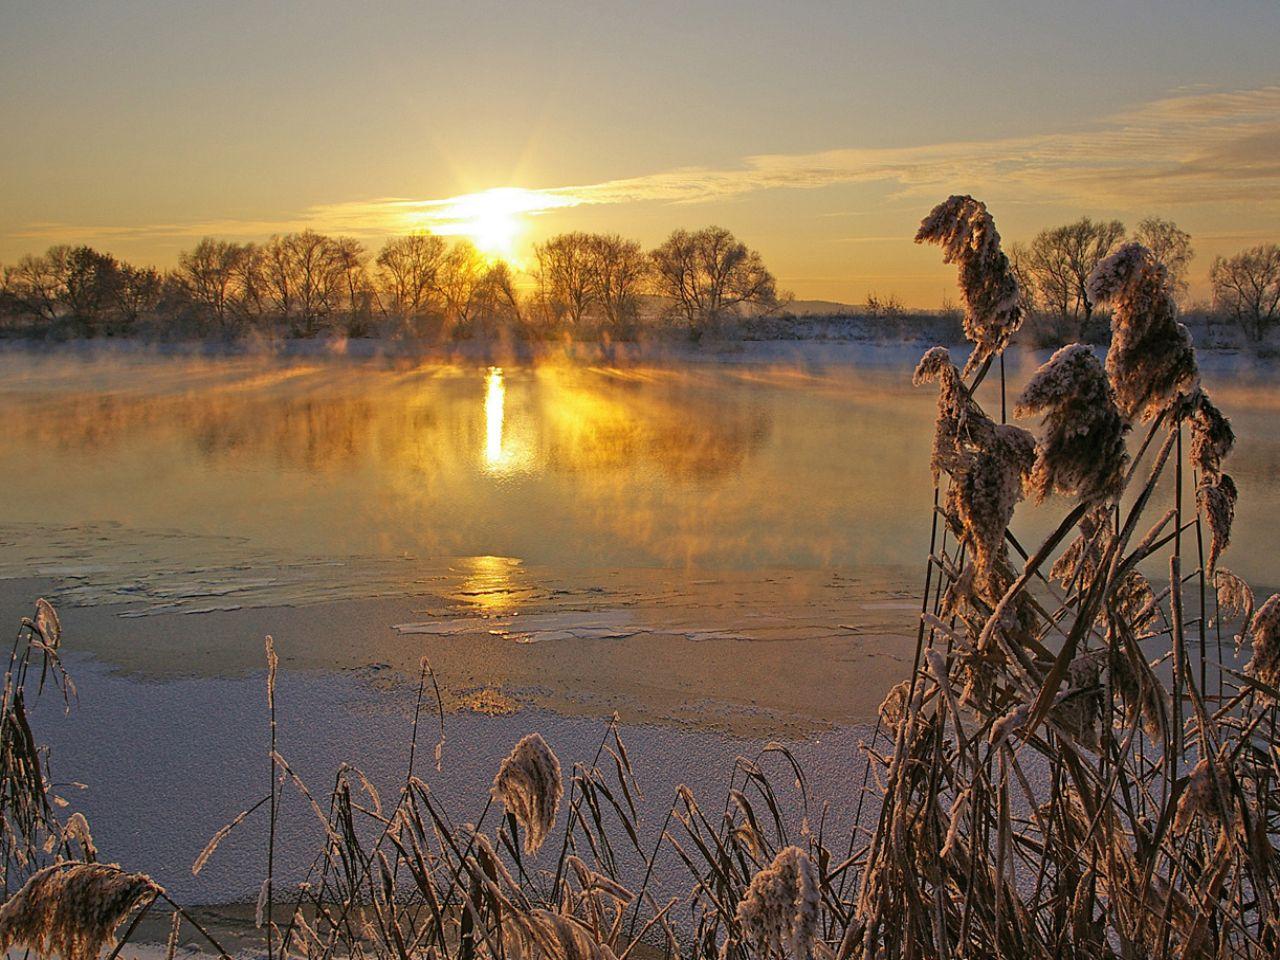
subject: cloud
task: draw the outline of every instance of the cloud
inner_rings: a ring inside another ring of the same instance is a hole
[[[318,205],[282,220],[223,220],[108,228],[34,223],[16,235],[50,240],[110,236],[152,238],[215,235],[251,237],[307,228],[370,237],[427,229],[444,234],[465,233],[485,212],[486,199],[501,193],[513,216],[533,217],[562,208],[649,203],[684,205],[731,199],[765,191],[820,188],[843,184],[878,183],[896,186],[897,196],[935,195],[940,190],[965,189],[999,201],[1129,209],[1247,202],[1254,214],[1280,209],[1280,84],[1238,91],[1180,93],[1116,113],[1083,128],[984,141],[961,141],[897,148],[844,148],[805,154],[762,154],[747,157],[733,168],[690,167],[589,184],[527,190],[512,188],[440,199],[385,198]]]
[[[1251,90],[1174,96],[1108,117],[1089,128],[985,141],[952,142],[904,148],[840,149],[803,155],[769,154],[747,157],[739,170],[690,169],[572,188],[565,191],[592,204],[649,201],[690,203],[732,197],[761,190],[821,187],[845,183],[874,182],[897,184],[903,193],[915,194],[961,184],[1024,200],[1124,206],[1154,203],[1174,205],[1226,200],[1277,203],[1280,169],[1275,146],[1280,139],[1280,85]]]

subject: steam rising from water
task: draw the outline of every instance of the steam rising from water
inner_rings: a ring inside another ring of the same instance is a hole
[[[926,547],[923,530],[904,528],[900,520],[931,498],[928,475],[912,465],[927,458],[932,412],[929,397],[906,384],[910,369],[666,363],[661,366],[395,364],[380,360],[144,357],[72,358],[0,353],[0,415],[23,468],[11,471],[0,526],[0,577],[46,572],[64,579],[64,593],[90,603],[106,591],[194,608],[403,593],[445,580],[506,581],[502,602],[540,581],[527,571],[614,571],[644,567],[677,570],[695,578],[723,569],[834,569],[852,573],[910,565]],[[1270,517],[1280,510],[1280,443],[1275,392],[1219,385],[1215,391],[1233,408],[1245,442],[1236,457],[1236,478],[1243,489],[1235,566],[1243,576],[1262,568]]]

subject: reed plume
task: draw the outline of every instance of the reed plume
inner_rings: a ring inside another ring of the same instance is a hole
[[[1201,758],[1193,769],[1177,805],[1172,828],[1175,834],[1182,834],[1197,820],[1209,820],[1216,823],[1221,821],[1220,811],[1226,808],[1228,801],[1228,792],[1225,785],[1225,777],[1221,765],[1207,758]]]
[[[33,625],[45,645],[55,651],[59,646],[62,634],[62,629],[59,616],[50,602],[43,598],[39,598],[36,603],[36,613]]]
[[[762,957],[790,957],[794,960],[811,957],[818,934],[821,899],[816,869],[806,852],[795,846],[789,846],[780,851],[769,866],[756,873],[738,906],[736,916],[746,939],[757,947]]]
[[[1030,477],[1036,461],[1036,445],[1034,437],[1023,429],[1010,425],[993,425],[981,444],[962,451],[952,473],[952,482],[948,489],[948,506],[960,522],[962,539],[972,547],[978,571],[986,583],[1004,555],[1004,538],[1016,505],[1023,497],[1023,484]]]
[[[949,351],[943,346],[934,346],[923,355],[913,374],[912,383],[918,386],[928,383],[936,383],[938,387],[937,413],[931,458],[931,468],[936,481],[943,472],[949,473],[957,468],[965,447],[988,436],[995,425],[972,399],[962,382],[960,372],[951,359]]]
[[[1224,568],[1217,568],[1213,577],[1217,607],[1217,618],[1220,624],[1225,620],[1239,618],[1241,622],[1241,632],[1235,635],[1236,650],[1238,654],[1240,645],[1252,619],[1255,607],[1255,595],[1246,581]]]
[[[560,763],[540,734],[533,733],[522,738],[501,764],[493,784],[492,793],[515,818],[525,832],[524,845],[526,852],[533,854],[540,848],[553,827],[557,810],[563,791]]]
[[[1191,427],[1189,458],[1202,479],[1216,479],[1221,473],[1222,461],[1229,455],[1235,444],[1235,436],[1229,420],[1212,402],[1208,394],[1201,388],[1190,393],[1184,413]]]
[[[909,702],[911,685],[909,681],[903,680],[891,687],[879,706],[878,714],[886,729],[892,732],[896,732],[898,725],[906,716]]]
[[[1035,462],[1035,440],[1028,432],[1012,425],[996,425],[971,398],[946,348],[938,346],[926,351],[913,374],[913,384],[938,383],[939,393],[931,467],[936,479],[946,472],[953,478],[948,490],[948,512],[958,523],[962,537],[973,547],[978,570],[986,581],[1002,554],[1003,538],[1017,503],[1022,499],[1023,486]]]
[[[73,840],[79,843],[83,852],[83,859],[88,862],[94,862],[97,858],[97,849],[94,843],[90,828],[86,818],[82,813],[76,812],[69,817],[63,829],[63,838],[64,844]]]
[[[114,865],[65,861],[38,870],[0,909],[0,949],[28,948],[44,956],[56,951],[64,960],[95,960],[104,947],[113,944],[116,928],[148,895],[157,896],[162,889],[146,875],[126,873]]]
[[[1105,504],[1099,504],[1084,514],[1078,524],[1079,534],[1053,564],[1050,570],[1050,578],[1058,581],[1065,589],[1074,581],[1088,582],[1095,576],[1101,562],[1109,532],[1111,508]]]
[[[1222,553],[1229,545],[1238,491],[1230,475],[1220,473],[1214,481],[1206,480],[1200,483],[1197,490],[1198,505],[1205,516],[1211,535],[1210,549],[1206,566],[1206,575],[1213,577],[1217,562]]]
[[[1087,291],[1096,304],[1112,306],[1112,338],[1107,357],[1107,371],[1114,389],[1117,404],[1127,419],[1150,418],[1181,390],[1189,389],[1197,382],[1197,365],[1188,330],[1177,319],[1177,307],[1166,269],[1141,243],[1132,242],[1121,245],[1097,264],[1087,280]]]
[[[974,345],[964,370],[965,376],[1005,349],[1021,325],[1024,313],[1021,293],[991,216],[984,204],[966,195],[954,195],[935,207],[922,222],[915,237],[917,243],[933,243],[942,248],[944,262],[958,264],[961,297],[965,307],[964,332]]]
[[[1058,350],[1033,376],[1016,403],[1015,413],[1023,417],[1043,413],[1043,432],[1037,446],[1037,459],[1028,483],[1040,502],[1054,492],[1092,504],[1113,500],[1123,487],[1128,456],[1124,440],[1128,426],[1116,405],[1115,396],[1097,358],[1084,344],[1072,344]]]
[[[1280,594],[1274,594],[1257,609],[1247,627],[1246,634],[1252,645],[1252,656],[1245,668],[1246,674],[1274,688],[1280,689]],[[1266,702],[1276,702],[1270,694],[1260,694]]]
[[[614,951],[594,938],[591,932],[576,918],[545,909],[536,908],[528,911],[513,910],[509,913],[504,926],[508,934],[508,947],[514,960],[526,957],[530,960],[617,960]]]

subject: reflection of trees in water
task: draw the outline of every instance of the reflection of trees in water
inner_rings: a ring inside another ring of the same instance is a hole
[[[17,405],[9,409],[10,429],[22,443],[87,456],[137,450],[141,456],[183,457],[193,451],[212,466],[261,462],[309,472],[323,472],[371,463],[378,472],[438,473],[468,466],[483,454],[483,395],[457,382],[433,390],[372,387],[352,394],[291,396],[275,390],[265,393],[215,392],[174,395],[93,395]],[[772,421],[764,407],[752,398],[666,383],[638,383],[575,375],[554,375],[520,383],[513,390],[508,415],[534,458],[525,467],[577,474],[651,468],[680,481],[708,481],[731,475],[767,444]]]
[[[372,397],[183,396],[107,396],[71,399],[10,412],[11,422],[21,440],[72,453],[108,453],[126,445],[176,443],[194,448],[206,460],[215,465],[247,460],[274,462],[293,469],[320,472],[371,458],[392,438],[416,439],[439,429],[439,418],[429,407],[404,403],[379,403]]]
[[[437,420],[430,410],[399,405],[383,408],[368,398],[295,398],[264,402],[258,399],[229,410],[197,411],[187,425],[190,436],[202,453],[214,461],[246,457],[270,459],[289,467],[316,473],[369,459],[374,442],[388,434],[405,436],[432,428]]]
[[[645,385],[626,381],[560,387],[554,395],[554,406],[543,412],[548,427],[542,450],[549,468],[568,472],[632,470],[641,465],[652,465],[671,478],[688,481],[708,481],[735,474],[747,460],[767,445],[771,429],[771,416],[761,403],[743,397],[662,385]]]

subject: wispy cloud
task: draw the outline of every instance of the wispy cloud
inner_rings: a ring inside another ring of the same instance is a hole
[[[940,189],[967,189],[1001,201],[1129,208],[1239,202],[1251,204],[1255,212],[1280,211],[1280,84],[1248,90],[1180,93],[1114,114],[1084,128],[985,141],[961,141],[897,148],[845,148],[806,154],[765,154],[750,156],[733,168],[690,167],[590,184],[504,191],[510,214],[531,217],[569,207],[649,203],[696,204],[774,190],[811,189],[851,183],[890,183],[900,196],[932,195]],[[368,237],[425,229],[445,234],[465,233],[485,214],[488,192],[440,199],[383,198],[317,205],[293,217],[276,220],[219,220],[110,228],[32,223],[16,235],[47,240],[120,236],[140,239],[205,235],[254,236],[308,228]]]

